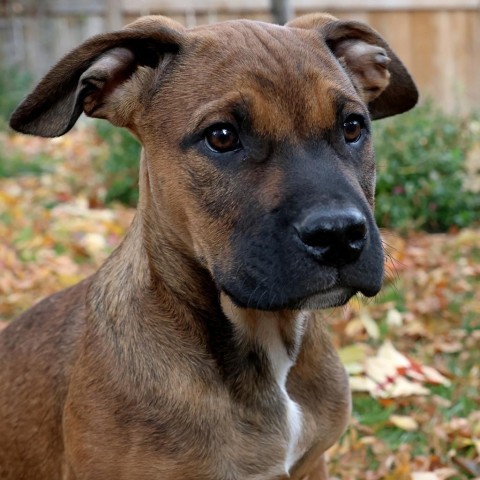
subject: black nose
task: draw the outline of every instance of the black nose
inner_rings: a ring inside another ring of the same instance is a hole
[[[310,212],[302,221],[294,225],[299,237],[309,252],[315,255],[322,263],[333,266],[341,266],[355,261],[359,256],[365,245],[368,231],[366,218],[358,209],[351,207],[349,208],[327,208]]]

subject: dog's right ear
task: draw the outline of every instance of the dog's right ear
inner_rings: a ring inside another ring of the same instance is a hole
[[[341,21],[330,15],[321,13],[301,16],[288,23],[288,27],[316,30],[321,36],[327,46],[350,78],[360,97],[367,104],[372,119],[378,119],[402,113],[410,109],[418,102],[418,92],[414,82],[406,68],[381,35],[364,23],[355,21]]]
[[[62,135],[71,129],[82,112],[97,118],[105,118],[119,126],[128,126],[136,104],[135,98],[131,98],[135,90],[134,77],[141,67],[157,68],[164,53],[177,52],[181,49],[183,26],[167,18],[158,16],[142,17],[120,31],[94,36],[68,54],[54,66],[12,114],[9,125],[19,132],[46,137],[54,137]]]

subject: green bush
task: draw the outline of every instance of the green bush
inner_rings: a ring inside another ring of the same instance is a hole
[[[446,115],[427,103],[406,114],[376,123],[374,127],[374,138],[378,168],[377,177],[376,216],[380,226],[402,231],[420,229],[435,232],[448,230],[454,227],[467,227],[480,218],[480,195],[464,189],[466,172],[465,167],[467,154],[473,145],[474,135],[471,126],[473,118],[462,118],[458,116]]]
[[[139,160],[141,147],[138,141],[126,130],[115,127],[105,121],[100,121],[96,123],[96,130],[100,137],[108,144],[109,150],[108,157],[102,167],[104,178],[105,178],[107,191],[105,201],[109,203],[114,201],[118,201],[130,206],[136,206],[138,198]]]
[[[32,82],[32,76],[14,67],[4,68],[0,68],[0,127],[1,135],[8,135],[8,120],[11,114],[28,92]],[[51,166],[44,154],[40,153],[26,156],[19,150],[10,148],[6,149],[4,145],[0,150],[0,178],[27,175],[39,175],[44,172],[50,170]]]

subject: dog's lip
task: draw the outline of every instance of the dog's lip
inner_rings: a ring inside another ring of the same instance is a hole
[[[348,286],[333,285],[333,286],[323,289],[314,293],[310,293],[299,298],[293,299],[289,299],[282,305],[278,305],[270,310],[286,309],[297,310],[317,310],[331,308],[343,305],[353,296],[359,291]],[[220,289],[239,307],[265,310],[259,305],[252,304],[246,305],[225,288]]]
[[[374,286],[370,288],[363,288],[360,290],[363,295],[370,298],[376,296],[379,292],[381,288],[382,285],[381,282],[379,286]]]
[[[348,302],[348,300],[358,292],[357,290],[350,287],[336,285],[316,293],[300,301],[299,304],[301,308],[310,309],[322,309],[331,308],[343,305]]]

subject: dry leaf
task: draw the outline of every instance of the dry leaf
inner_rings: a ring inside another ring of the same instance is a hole
[[[432,472],[412,472],[412,480],[440,480],[436,473]]]
[[[397,415],[392,414],[389,418],[389,421],[396,427],[406,431],[413,431],[418,430],[419,425],[416,420],[409,416]]]

